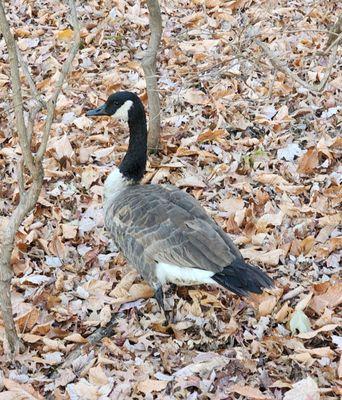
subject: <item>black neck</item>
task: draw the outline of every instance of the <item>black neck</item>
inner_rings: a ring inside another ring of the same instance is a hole
[[[146,117],[144,112],[134,118],[135,119],[130,118],[128,124],[129,124],[130,134],[129,144],[127,152],[124,158],[119,167],[120,172],[122,173],[125,178],[134,182],[137,183],[141,180],[145,172],[146,163],[147,157],[147,132]]]

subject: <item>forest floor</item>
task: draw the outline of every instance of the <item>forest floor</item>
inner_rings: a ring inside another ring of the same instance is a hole
[[[82,45],[59,100],[46,156],[44,187],[34,212],[26,218],[17,235],[17,244],[12,260],[15,275],[12,294],[16,325],[27,350],[9,362],[5,346],[0,347],[0,399],[178,399],[333,400],[341,395],[342,369],[341,309],[342,285],[339,275],[341,259],[341,133],[341,48],[329,47],[329,33],[341,12],[341,2],[331,0],[311,1],[193,0],[161,1],[164,29],[158,60],[162,128],[161,151],[149,157],[145,182],[173,184],[193,194],[236,243],[247,260],[263,268],[274,278],[276,289],[244,300],[225,290],[208,286],[179,288],[173,293],[167,289],[167,303],[173,314],[173,324],[168,330],[150,289],[128,265],[112,244],[103,226],[102,203],[103,181],[114,164],[118,164],[127,148],[128,127],[109,118],[90,120],[84,115],[87,110],[103,103],[111,92],[124,89],[137,92],[147,107],[145,85],[140,63],[149,38],[147,5],[133,0],[79,2],[78,13],[82,29]],[[6,2],[8,16],[19,46],[38,87],[46,97],[51,93],[72,40],[67,2],[37,0]],[[0,37],[0,217],[10,214],[18,199],[16,165],[21,156],[15,129],[5,42]],[[93,332],[112,323],[110,335],[98,341],[90,339]],[[26,111],[33,103],[24,74],[22,80]],[[35,128],[38,135],[44,125],[44,114],[39,115]],[[0,321],[0,343],[5,344],[3,327]],[[328,79],[321,93],[315,89]]]

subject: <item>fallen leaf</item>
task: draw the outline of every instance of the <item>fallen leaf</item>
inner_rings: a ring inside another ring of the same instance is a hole
[[[312,299],[310,303],[310,308],[312,308],[317,314],[321,314],[324,310],[324,308],[329,307],[334,308],[342,303],[342,281],[335,284],[331,285],[325,293],[321,295],[315,295]]]
[[[149,394],[153,392],[159,392],[165,389],[168,383],[167,381],[164,381],[152,379],[147,379],[147,380],[139,382],[137,386],[137,389],[141,392],[145,394]]]
[[[284,400],[319,400],[320,398],[319,389],[315,380],[310,377],[308,377],[294,384],[292,389],[285,393]]]
[[[251,386],[245,385],[236,384],[229,387],[229,392],[232,392],[237,393],[250,399],[260,400],[264,400],[268,399],[268,397],[262,394],[260,390]]]
[[[59,40],[68,42],[72,40],[73,38],[73,30],[69,28],[62,30],[57,33],[57,39]]]
[[[292,334],[296,334],[297,330],[300,333],[305,333],[311,331],[311,326],[309,318],[306,316],[302,310],[296,310],[293,314],[290,320],[290,327]]]
[[[271,295],[265,294],[265,296],[263,300],[261,302],[258,307],[258,314],[261,316],[265,316],[271,314],[273,310],[277,303],[277,301],[276,297]]]
[[[303,174],[307,174],[309,175],[313,173],[318,166],[318,152],[316,148],[310,148],[312,149],[308,149],[306,153],[299,159],[298,164],[298,169],[297,167],[298,172]]]
[[[251,248],[246,248],[248,249],[241,249],[241,253],[243,257],[248,259],[253,260],[253,262],[266,264],[268,265],[275,266],[279,264],[279,257],[284,254],[282,249],[277,249],[266,252],[259,251]]]
[[[184,100],[192,105],[205,105],[209,103],[209,99],[205,93],[199,90],[192,88],[191,88],[182,92],[182,97],[183,95]]]
[[[108,382],[108,378],[105,373],[103,369],[100,365],[97,366],[89,369],[89,379],[90,383],[99,386],[103,386],[107,384]]]
[[[88,341],[87,339],[83,337],[78,333],[73,333],[65,337],[65,340],[70,342],[77,343],[87,343]]]

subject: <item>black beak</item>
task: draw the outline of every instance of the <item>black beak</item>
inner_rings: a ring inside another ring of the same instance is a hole
[[[103,105],[93,110],[90,110],[84,115],[89,116],[101,116],[108,115],[105,108],[106,104],[103,104]]]

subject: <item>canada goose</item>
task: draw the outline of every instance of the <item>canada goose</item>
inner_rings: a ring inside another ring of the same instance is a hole
[[[179,285],[218,284],[241,296],[247,295],[249,292],[262,293],[262,289],[272,287],[272,281],[262,270],[245,262],[239,250],[227,235],[204,210],[198,201],[189,194],[171,185],[139,184],[145,170],[147,155],[147,128],[144,108],[138,96],[132,92],[122,91],[111,95],[103,105],[86,113],[88,117],[99,116],[112,116],[128,122],[130,133],[128,150],[121,164],[110,173],[104,184],[104,202],[105,224],[115,243],[127,259],[138,271],[141,275],[155,290],[155,296],[160,306],[164,310],[162,284],[173,283]]]

